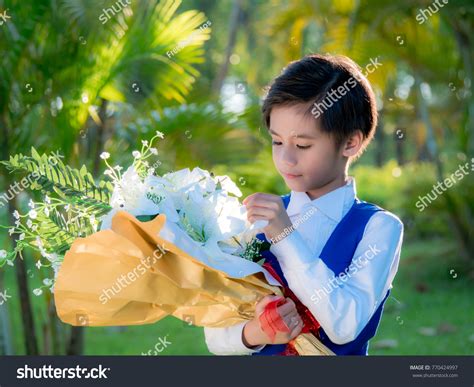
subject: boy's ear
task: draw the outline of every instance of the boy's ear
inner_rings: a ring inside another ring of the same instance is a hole
[[[342,153],[344,157],[352,158],[357,155],[361,147],[362,147],[364,138],[361,130],[356,130],[353,134],[352,133],[344,143],[342,149],[343,149]]]

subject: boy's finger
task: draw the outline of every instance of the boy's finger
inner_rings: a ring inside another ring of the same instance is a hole
[[[251,206],[268,207],[272,208],[276,205],[275,204],[279,205],[281,201],[281,203],[283,203],[281,197],[277,196],[278,195],[264,194],[254,194],[244,199],[243,204],[247,206]]]
[[[281,298],[283,298],[283,297],[275,295],[271,295],[263,297],[258,303],[257,302],[256,308],[265,308],[265,306],[271,302]]]
[[[298,336],[302,329],[304,325],[301,319],[299,319],[297,324],[294,324],[296,325],[290,327],[291,331],[290,336],[293,338],[297,336]]]
[[[283,317],[292,313],[295,313],[296,311],[295,306],[289,303],[286,303],[278,307],[278,311],[281,316]]]
[[[297,313],[292,313],[288,315],[287,315],[283,318],[285,322],[286,325],[291,329],[293,329],[295,325],[295,322],[299,320],[299,317]]]
[[[254,207],[247,211],[247,218],[250,218],[251,216],[258,217],[262,217],[266,219],[271,217],[273,214],[273,213],[270,209],[261,207]]]

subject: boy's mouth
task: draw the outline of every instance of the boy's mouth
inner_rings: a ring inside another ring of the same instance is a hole
[[[288,179],[292,179],[302,176],[300,175],[288,174],[283,172],[282,171],[283,176]]]

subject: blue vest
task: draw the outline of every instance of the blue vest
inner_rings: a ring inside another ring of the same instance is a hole
[[[348,212],[337,225],[321,252],[320,258],[337,276],[342,273],[349,267],[358,244],[362,238],[365,230],[366,224],[374,213],[383,209],[373,204],[362,201],[356,198],[353,205]],[[369,341],[376,333],[381,317],[384,304],[391,290],[388,290],[383,300],[378,308],[365,327],[353,341],[340,345],[332,342],[321,327],[318,330],[320,341],[330,349],[337,355],[367,355]],[[262,252],[262,255],[265,259],[275,270],[286,285],[288,285],[277,259],[269,250]],[[275,355],[279,354],[285,350],[286,344],[278,344],[276,345],[266,345],[261,351],[253,353],[253,355]],[[281,196],[286,210],[290,199],[290,194]],[[259,233],[256,237],[261,240],[268,241],[263,233]]]

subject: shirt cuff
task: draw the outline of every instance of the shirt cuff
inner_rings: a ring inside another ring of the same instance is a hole
[[[234,350],[239,353],[243,353],[247,352],[249,354],[255,353],[260,351],[266,345],[261,345],[256,347],[250,348],[246,346],[243,342],[243,330],[245,325],[248,321],[244,321],[244,322],[237,324],[233,327],[233,331],[229,338],[229,342],[231,347],[236,349]]]
[[[283,270],[289,270],[302,269],[315,260],[314,257],[306,243],[296,228],[289,235],[276,243],[270,246],[270,250],[277,258]]]

